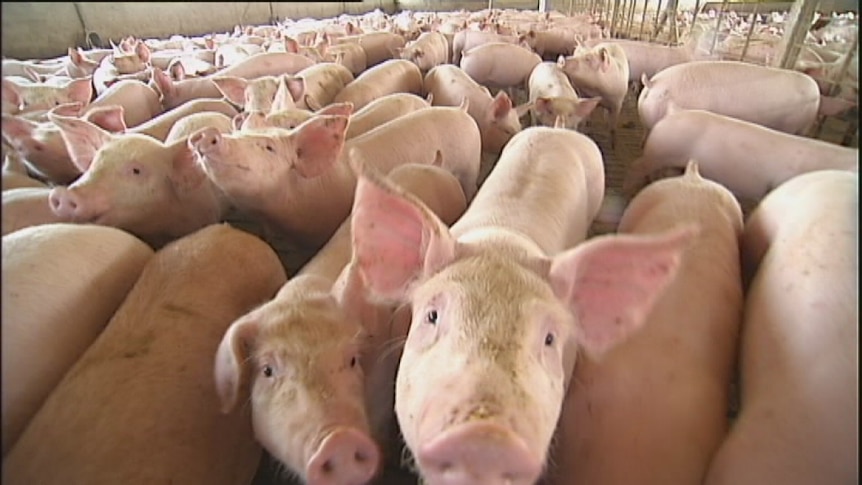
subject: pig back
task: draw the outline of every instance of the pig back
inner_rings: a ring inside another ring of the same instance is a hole
[[[757,250],[756,271],[747,292],[740,348],[741,410],[728,436],[712,462],[705,484],[771,483],[854,483],[858,481],[858,392],[854,383],[858,381],[858,174],[827,170],[797,176],[770,192],[747,219],[743,239],[744,252]]]
[[[51,391],[100,333],[130,290],[153,251],[144,242],[121,230],[103,226],[76,224],[47,224],[19,230],[2,239],[3,304],[2,309],[2,427],[3,455],[7,453]]]
[[[56,388],[4,461],[3,480],[12,483],[171,483],[246,484],[252,480],[261,451],[254,439],[247,407],[227,415],[221,414],[212,374],[213,359],[219,343],[230,323],[257,305],[271,298],[287,278],[275,252],[259,238],[222,224],[209,226],[164,247],[152,258],[124,302],[101,335]]]
[[[45,224],[64,222],[51,209],[49,202],[50,187],[23,187],[2,191],[2,236],[7,235],[24,228]]]

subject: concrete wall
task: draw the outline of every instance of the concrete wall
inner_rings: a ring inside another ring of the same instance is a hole
[[[145,38],[166,38],[173,34],[202,35],[207,33],[232,31],[235,25],[256,25],[269,24],[271,19],[300,18],[308,17],[319,18],[335,17],[343,13],[359,14],[379,8],[389,13],[395,12],[395,0],[366,0],[350,2],[187,2],[182,3],[160,2],[50,2],[44,3],[2,2],[2,56],[17,58],[46,58],[65,55],[69,46],[86,46],[86,33],[95,32],[106,44],[110,38],[115,41],[130,35]]]

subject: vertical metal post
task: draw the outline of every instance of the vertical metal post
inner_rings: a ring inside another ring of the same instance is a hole
[[[493,0],[488,0],[488,10],[492,10],[493,8]]]
[[[632,0],[630,7],[626,27],[626,31],[625,38],[632,38],[631,32],[636,4],[638,0]]]
[[[720,12],[716,20],[716,25],[713,33],[713,37],[711,45],[709,52],[710,55],[713,55],[718,39],[722,23],[728,4],[728,0],[723,0],[721,7]]]
[[[573,6],[573,4],[574,0],[569,0],[567,16],[572,16]]]
[[[539,0],[538,7],[538,11],[542,13],[544,13],[548,12],[548,1],[546,0]]]
[[[649,0],[645,0],[644,3],[642,15],[640,24],[640,28],[637,40],[642,40],[643,36],[643,34],[646,18],[648,3],[649,5]]]
[[[785,32],[779,45],[779,52],[781,52],[777,66],[787,69],[792,69],[796,62],[803,43],[811,24],[820,0],[795,0],[794,4],[790,11],[789,18],[785,25],[790,25],[790,29],[785,28]]]
[[[749,46],[752,35],[755,27],[758,22],[758,15],[759,11],[760,3],[755,3],[753,11],[752,18],[743,48],[739,60],[744,61],[747,50]]]
[[[655,41],[658,34],[658,28],[659,18],[661,11],[662,4],[662,0],[658,0],[658,2],[654,24],[652,30],[650,34],[650,40]]]
[[[616,38],[616,30],[617,18],[619,13],[620,5],[620,0],[614,0],[610,26],[610,38]]]

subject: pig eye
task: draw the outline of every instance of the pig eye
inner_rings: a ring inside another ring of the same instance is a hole
[[[431,325],[436,325],[438,318],[438,314],[436,310],[430,310],[426,315],[426,323],[433,324]]]
[[[265,145],[265,149],[270,152],[273,153],[275,152],[274,148],[270,145]]]
[[[133,168],[132,171],[133,174],[136,175],[140,175],[141,172],[139,168]]]
[[[273,376],[273,370],[271,366],[269,365],[264,365],[262,369],[262,372],[264,376],[268,378]]]
[[[358,360],[355,356],[351,359],[350,363],[350,367],[353,368],[357,365],[358,361]]]
[[[545,346],[552,346],[555,340],[555,336],[551,333],[547,333],[545,339]]]

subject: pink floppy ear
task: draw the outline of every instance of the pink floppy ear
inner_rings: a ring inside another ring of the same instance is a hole
[[[314,116],[297,127],[288,136],[293,137],[293,145],[296,151],[296,160],[293,166],[301,176],[311,178],[319,176],[327,171],[338,159],[344,144],[346,131],[348,124],[348,117],[336,115]]]
[[[498,119],[507,116],[509,111],[512,109],[513,105],[511,100],[505,92],[500,90],[493,100],[491,106],[492,119]]]
[[[337,115],[350,116],[353,112],[353,103],[349,102],[343,102],[341,103],[337,103],[331,104],[321,108],[314,113],[317,115]]]
[[[70,117],[59,116],[49,112],[47,116],[49,120],[57,125],[59,129],[74,164],[83,172],[87,170],[92,163],[99,149],[112,138],[111,134],[98,126],[88,121]]]
[[[242,78],[230,76],[220,76],[212,78],[212,79],[221,93],[230,101],[238,106],[245,106],[245,92],[248,85],[248,81]]]
[[[555,257],[552,262],[549,276],[554,292],[576,317],[578,342],[590,355],[598,357],[642,326],[653,306],[668,284],[675,278],[683,252],[699,229],[687,226],[657,235],[619,235],[596,237]]]
[[[248,350],[259,332],[259,322],[250,315],[246,315],[235,322],[228,328],[216,352],[214,370],[215,383],[217,392],[221,402],[221,411],[228,414],[235,406],[246,374],[244,365],[249,356]]]
[[[91,77],[78,79],[71,82],[66,88],[70,99],[74,102],[80,102],[85,106],[89,104],[92,100],[93,88]]]
[[[92,108],[84,115],[84,119],[93,123],[98,126],[107,130],[113,133],[123,133],[128,129],[124,119],[124,107],[120,105],[111,105],[109,106],[103,106]]]
[[[270,113],[274,113],[290,109],[296,108],[294,99],[288,88],[286,80],[284,76],[278,77],[278,86],[270,109]]]
[[[386,300],[403,300],[413,282],[437,272],[455,259],[456,242],[443,222],[419,200],[374,171],[363,170],[358,179],[351,219],[353,258],[371,294]]]
[[[3,77],[2,82],[2,98],[3,102],[8,103],[19,109],[23,103],[23,99],[17,86],[12,82]]]

